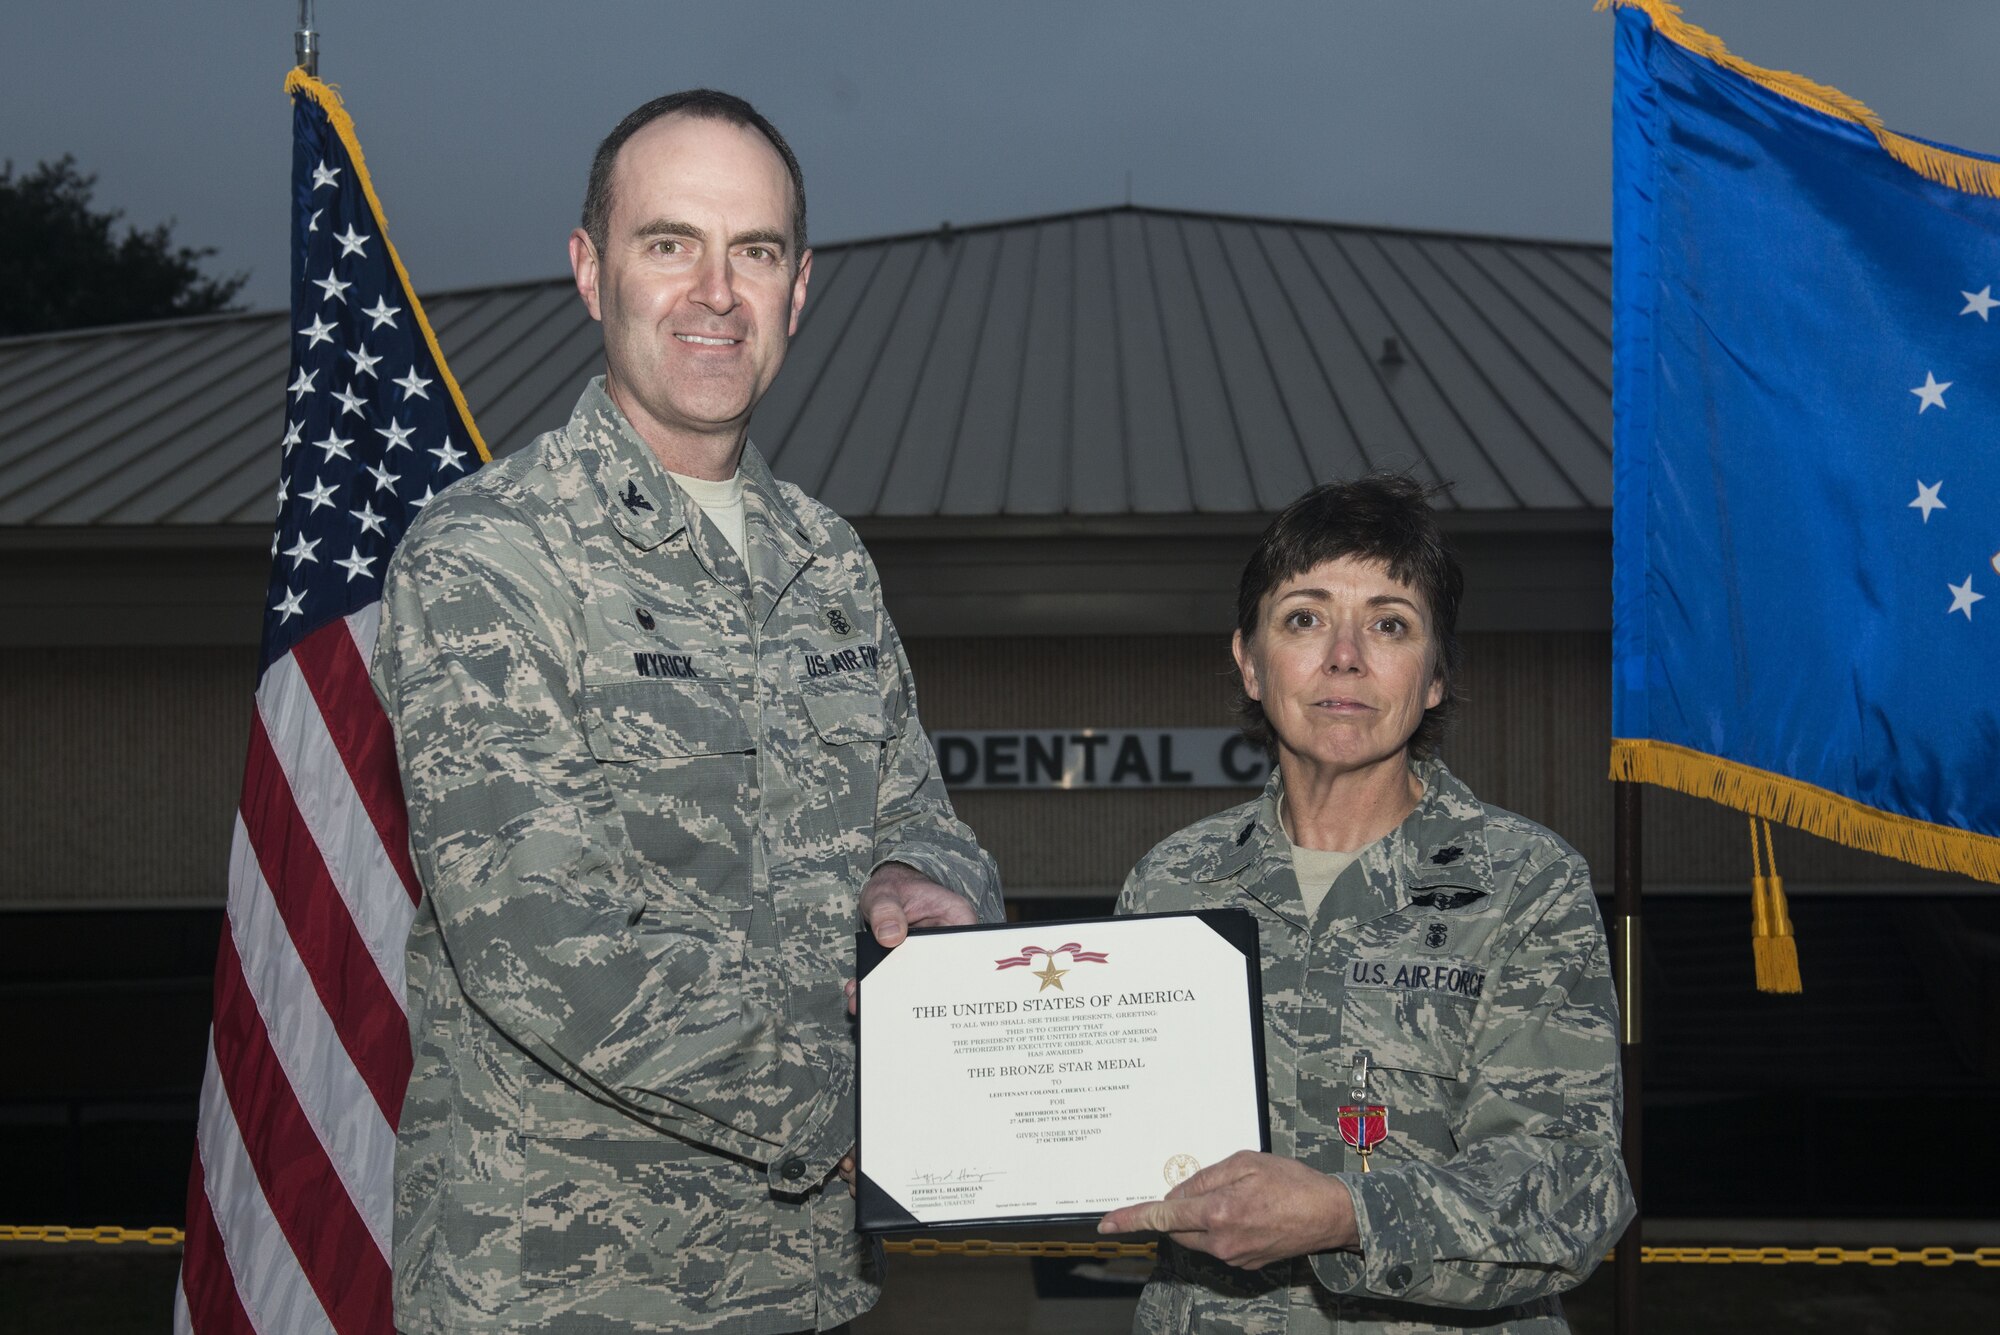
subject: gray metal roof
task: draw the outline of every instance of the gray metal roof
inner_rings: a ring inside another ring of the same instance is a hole
[[[1124,207],[821,247],[801,332],[752,429],[777,471],[852,518],[1086,517],[1270,513],[1315,482],[1386,465],[1455,483],[1450,504],[1474,512],[1604,511],[1611,501],[1609,248]],[[289,340],[287,313],[271,311],[0,341],[0,527],[248,526],[261,534],[271,517]],[[566,279],[436,294],[425,306],[487,441],[502,453],[561,423],[601,357],[601,339]]]

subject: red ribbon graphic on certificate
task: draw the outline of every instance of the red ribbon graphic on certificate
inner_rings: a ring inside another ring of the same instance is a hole
[[[1023,967],[1032,963],[1035,956],[1040,955],[1046,957],[1052,962],[1056,955],[1068,953],[1074,962],[1108,962],[1108,955],[1103,952],[1083,950],[1079,943],[1066,943],[1051,949],[1032,944],[1024,947],[1019,955],[996,960],[996,971],[1016,967]]]

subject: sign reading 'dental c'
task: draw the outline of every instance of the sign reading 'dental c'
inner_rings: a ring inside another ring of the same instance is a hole
[[[931,735],[945,784],[952,789],[1001,788],[1206,788],[1263,786],[1271,766],[1263,750],[1230,728],[1137,729],[1131,730],[1083,728],[1066,730],[937,732]]]

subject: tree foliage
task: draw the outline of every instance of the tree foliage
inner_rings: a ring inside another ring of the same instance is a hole
[[[90,206],[96,177],[81,173],[70,154],[16,177],[11,161],[0,166],[0,336],[211,313],[227,309],[248,277],[243,273],[217,279],[203,274],[199,264],[215,250],[175,245],[171,221],[145,230],[127,226],[122,237],[115,235],[122,211],[99,212]]]

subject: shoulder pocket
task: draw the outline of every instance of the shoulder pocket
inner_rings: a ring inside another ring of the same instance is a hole
[[[749,752],[752,744],[734,688],[725,683],[701,680],[606,683],[582,688],[582,720],[588,746],[597,759],[616,762],[641,761],[670,757]]]

